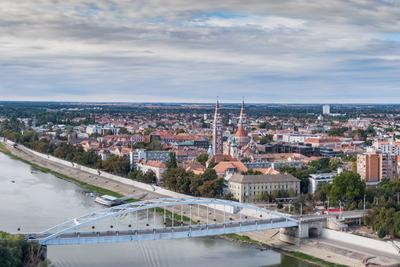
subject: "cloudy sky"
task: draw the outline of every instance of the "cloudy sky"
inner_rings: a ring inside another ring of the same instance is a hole
[[[119,101],[133,102],[168,101],[203,102],[213,101],[218,95],[223,102],[239,102],[243,95],[248,102],[285,103],[400,103],[400,0],[364,0],[338,1],[304,0],[300,1],[234,0],[136,0],[132,1],[102,0],[0,0],[0,100]]]

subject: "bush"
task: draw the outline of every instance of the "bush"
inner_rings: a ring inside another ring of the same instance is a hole
[[[382,239],[383,238],[387,235],[387,232],[385,228],[383,227],[381,227],[378,231],[378,237]]]

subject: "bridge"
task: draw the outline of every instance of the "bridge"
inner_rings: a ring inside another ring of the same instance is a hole
[[[184,238],[209,236],[234,233],[240,233],[282,228],[295,227],[299,226],[299,221],[289,215],[250,204],[218,199],[204,198],[160,198],[156,199],[130,203],[100,210],[80,217],[74,218],[51,228],[40,233],[25,235],[30,241],[37,242],[43,246],[54,245],[112,243],[151,240],[166,240]]]

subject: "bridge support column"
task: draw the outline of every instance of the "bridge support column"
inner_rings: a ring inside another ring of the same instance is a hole
[[[296,241],[296,245],[299,246],[300,246],[300,242],[302,231],[302,226],[301,221],[298,226],[297,233],[298,231],[298,236]]]
[[[281,228],[279,231],[279,239],[284,242],[298,245],[299,243],[298,231],[298,227],[291,227],[289,228]]]

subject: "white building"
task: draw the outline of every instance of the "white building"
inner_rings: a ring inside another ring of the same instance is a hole
[[[330,115],[330,105],[323,105],[322,110],[323,108],[323,115]]]
[[[309,193],[310,193],[314,194],[320,185],[323,184],[329,183],[329,184],[333,182],[333,177],[337,175],[336,171],[331,173],[325,173],[315,174],[311,174],[309,178]]]
[[[86,133],[89,135],[96,134],[100,134],[101,132],[101,127],[97,125],[88,125],[86,128]]]
[[[309,138],[318,138],[322,136],[319,134],[304,133],[296,132],[281,132],[279,133],[275,133],[273,137],[273,140],[277,142],[282,142],[295,143],[303,143]]]
[[[235,174],[228,180],[228,186],[229,190],[232,194],[235,199],[241,202],[257,202],[257,196],[261,194],[266,194],[270,195],[274,192],[291,192],[295,195],[298,195],[300,192],[300,180],[289,174],[263,175],[249,175]]]

